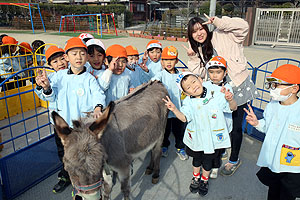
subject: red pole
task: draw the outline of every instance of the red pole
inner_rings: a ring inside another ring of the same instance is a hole
[[[62,22],[62,26],[61,29],[62,27],[61,32],[63,32],[63,28],[65,23],[65,17],[64,17]]]
[[[111,14],[113,21],[114,26],[116,34],[116,36],[118,36],[116,27],[114,18],[114,14]]]
[[[68,33],[69,29],[69,22],[68,18],[66,18],[67,23],[67,27],[66,28]]]

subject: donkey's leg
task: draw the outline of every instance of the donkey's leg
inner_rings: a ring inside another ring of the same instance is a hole
[[[152,164],[153,170],[152,179],[152,183],[154,184],[158,183],[159,179],[160,167],[161,151],[161,142],[158,142],[154,147],[151,152],[151,163],[149,164]]]
[[[124,196],[124,200],[129,200],[130,188],[130,165],[129,165],[124,168],[119,170],[118,173],[119,179],[121,183],[121,190]]]
[[[103,199],[105,200],[109,200],[109,198],[112,188],[112,176],[111,174],[107,175],[104,169],[103,171],[103,177],[104,181],[103,186],[104,184],[103,189]]]

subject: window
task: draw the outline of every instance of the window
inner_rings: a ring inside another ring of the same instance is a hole
[[[137,11],[140,12],[144,12],[145,11],[144,6],[144,4],[137,4]]]

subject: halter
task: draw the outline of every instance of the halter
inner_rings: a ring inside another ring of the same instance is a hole
[[[103,183],[102,177],[99,181],[93,184],[89,185],[84,185],[80,186],[78,185],[74,185],[73,192],[72,192],[74,196],[79,193],[85,193],[89,191],[94,190],[101,187]]]

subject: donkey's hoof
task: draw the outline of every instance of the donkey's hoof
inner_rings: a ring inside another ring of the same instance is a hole
[[[152,184],[157,184],[159,181],[159,177],[155,178],[152,178]]]
[[[145,175],[150,175],[154,172],[152,171],[154,170],[150,169],[147,168],[145,172]]]

